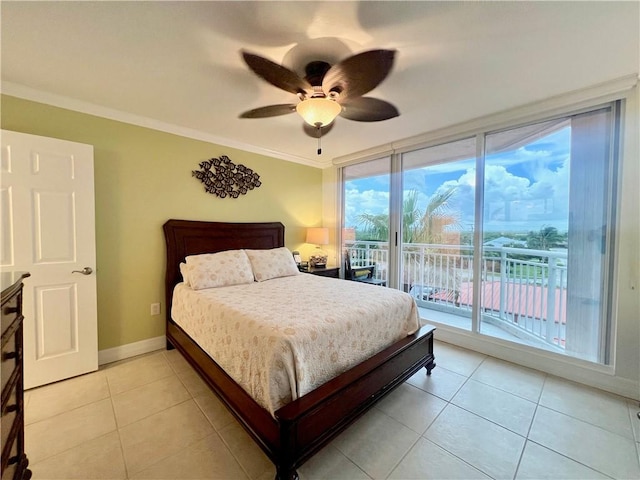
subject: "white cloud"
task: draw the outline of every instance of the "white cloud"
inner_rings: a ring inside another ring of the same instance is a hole
[[[485,167],[484,214],[485,230],[511,230],[520,231],[537,230],[544,225],[554,226],[562,231],[566,230],[568,221],[570,129],[563,129],[533,144],[508,152],[487,157]],[[418,191],[419,206],[424,209],[430,196],[455,186],[457,190],[448,203],[449,208],[458,213],[464,228],[473,228],[475,211],[475,166],[473,160],[462,160],[439,165],[430,165],[420,169],[413,169],[405,174],[405,189]],[[389,192],[376,190],[376,185],[362,183],[360,188],[368,188],[359,193],[357,182],[349,182],[350,188],[345,193],[345,200],[347,225],[355,225],[357,215],[364,212],[376,214],[388,212]],[[426,191],[430,178],[432,190],[434,179],[444,179],[435,192]]]
[[[501,230],[509,229],[522,230],[536,230],[543,224],[552,224],[558,228],[566,229],[568,214],[568,158],[559,169],[554,170],[538,165],[532,178],[522,177],[510,172],[502,165],[494,165],[490,164],[485,166],[484,199],[485,208],[484,215],[485,228]],[[475,169],[469,169],[456,180],[451,180],[442,184],[438,191],[443,191],[453,186],[456,187],[456,193],[449,202],[449,206],[460,213],[464,224],[468,225],[473,224],[475,205],[475,189],[473,183],[475,179]]]
[[[350,188],[345,190],[345,227],[355,227],[358,223],[357,216],[364,213],[374,214],[389,213],[389,191],[366,190],[361,192],[356,188]]]

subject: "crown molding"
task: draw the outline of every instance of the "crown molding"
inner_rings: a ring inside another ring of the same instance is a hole
[[[336,166],[345,166],[351,163],[359,163],[365,161],[372,160],[388,156],[394,153],[393,144],[383,144],[361,151],[334,158],[332,164]]]
[[[11,82],[2,81],[1,93],[7,95],[95,116],[147,128],[184,137],[267,156],[282,160],[322,169],[331,166],[331,161],[321,162],[272,150],[251,144],[217,136],[203,131],[192,129],[146,117],[88,102],[47,92]]]

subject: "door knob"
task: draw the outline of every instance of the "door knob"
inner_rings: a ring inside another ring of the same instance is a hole
[[[81,270],[75,270],[71,272],[74,273],[80,273],[84,275],[90,275],[93,271],[91,267],[85,267]]]

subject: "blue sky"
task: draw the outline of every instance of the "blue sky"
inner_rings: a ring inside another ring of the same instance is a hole
[[[485,231],[520,232],[536,231],[545,226],[554,226],[561,232],[567,231],[568,215],[569,166],[571,133],[568,126],[525,146],[509,151],[487,156],[485,164]],[[406,171],[403,177],[404,191],[414,190],[418,192],[421,209],[426,205],[431,195],[455,186],[455,193],[449,203],[450,210],[457,214],[464,230],[471,230],[474,222],[475,159],[465,159]],[[388,213],[388,176],[382,176],[349,181],[345,183],[345,226],[357,226],[357,214],[364,212],[373,214]]]

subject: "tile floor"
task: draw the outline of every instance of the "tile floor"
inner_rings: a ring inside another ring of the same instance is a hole
[[[299,469],[300,479],[553,479],[640,478],[640,422],[637,418],[638,403],[440,342],[436,342],[435,352],[438,365],[429,378],[422,369]],[[275,470],[270,462],[176,351],[161,351],[105,366],[97,372],[26,392],[26,448],[35,480],[58,479],[273,479]]]

